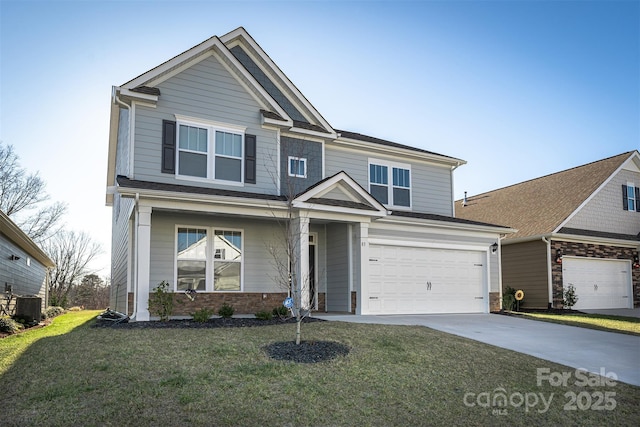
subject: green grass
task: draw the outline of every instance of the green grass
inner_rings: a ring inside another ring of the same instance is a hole
[[[518,313],[526,318],[545,321],[573,326],[583,327],[587,328],[636,335],[640,335],[640,318],[594,314],[581,313],[571,314],[526,313]]]
[[[393,326],[321,322],[303,325],[303,340],[334,340],[350,346],[351,354],[332,361],[314,364],[299,364],[269,360],[262,348],[273,341],[291,340],[294,332],[293,325],[216,329],[149,329],[125,330],[90,328],[86,320],[97,313],[66,313],[32,337],[26,334],[0,340],[0,388],[2,392],[0,425],[120,425],[163,426],[167,425],[240,426],[284,425],[335,426],[502,425],[574,425],[579,426],[636,425],[640,415],[640,388],[623,384],[580,387],[573,376],[567,386],[553,387],[547,382],[537,385],[536,368],[574,373],[573,369],[517,353],[418,326]],[[541,402],[535,407],[466,406],[464,402],[477,403],[477,396],[494,396],[502,392],[518,401],[520,396],[542,396],[552,402],[544,413]],[[597,401],[603,392],[614,393],[614,410],[564,410],[572,393]]]

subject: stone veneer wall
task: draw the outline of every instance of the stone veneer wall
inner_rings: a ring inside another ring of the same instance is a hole
[[[489,300],[490,304],[489,309],[490,312],[500,311],[502,307],[502,306],[500,298],[500,293],[498,292],[490,292],[489,295]]]
[[[235,310],[234,314],[254,314],[260,311],[270,311],[274,308],[281,305],[284,300],[287,296],[287,293],[214,293],[198,292],[193,302],[182,293],[176,293],[173,315],[178,316],[188,316],[200,309],[205,308],[211,309],[216,313],[224,303],[231,305]],[[319,293],[318,298],[318,312],[325,312],[325,293]],[[128,293],[128,315],[133,314],[133,293]],[[152,298],[154,294],[150,293],[149,297]]]
[[[553,303],[553,308],[562,308],[563,292],[563,277],[562,264],[555,261],[557,250],[561,250],[563,255],[596,258],[603,258],[633,260],[634,256],[638,255],[638,251],[632,248],[598,245],[573,242],[556,241],[554,240],[551,247],[552,267],[552,281]],[[634,307],[640,306],[640,268],[632,268],[633,297]]]

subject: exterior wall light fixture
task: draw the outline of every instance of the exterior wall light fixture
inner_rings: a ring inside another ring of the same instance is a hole
[[[561,265],[562,261],[563,254],[561,249],[557,249],[556,253],[556,257],[555,262]]]

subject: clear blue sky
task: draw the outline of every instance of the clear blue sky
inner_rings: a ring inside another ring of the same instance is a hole
[[[106,160],[111,86],[121,84],[214,35],[221,35],[243,25],[307,98],[335,128],[358,132],[465,159],[469,163],[455,171],[455,197],[460,198],[464,191],[475,194],[640,148],[640,1],[370,1],[348,2],[318,1],[295,2],[145,1],[0,1],[0,140],[14,146],[25,168],[40,172],[53,199],[69,203],[68,227],[89,232],[107,250],[97,266],[105,268],[100,274],[108,275],[110,240],[110,208],[105,207]]]

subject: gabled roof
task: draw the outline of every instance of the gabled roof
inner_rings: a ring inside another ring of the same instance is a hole
[[[467,198],[466,206],[463,206],[463,200],[456,200],[455,205],[456,217],[477,221],[497,223],[516,228],[518,232],[508,236],[509,239],[550,234],[558,232],[566,220],[600,189],[631,159],[640,162],[639,151],[630,151],[619,155],[495,190]]]
[[[44,251],[25,233],[7,216],[4,212],[0,211],[0,232],[29,255],[46,267],[51,268],[55,267],[54,263]]]

